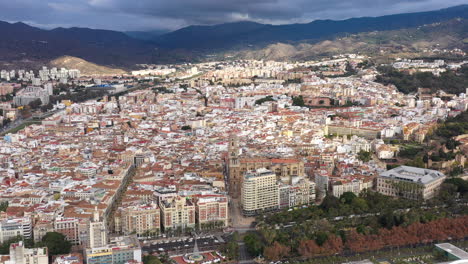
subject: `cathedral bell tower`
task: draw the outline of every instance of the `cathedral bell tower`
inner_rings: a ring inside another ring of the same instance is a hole
[[[229,194],[234,198],[238,198],[240,194],[242,182],[242,176],[240,173],[239,149],[239,143],[237,135],[231,135],[229,139],[229,143],[228,150],[229,154],[228,161],[229,159],[228,166],[228,172],[229,190]]]

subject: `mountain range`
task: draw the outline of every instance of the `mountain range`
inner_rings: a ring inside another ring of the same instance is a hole
[[[305,40],[316,41],[342,35],[362,32],[391,30],[414,27],[427,24],[449,20],[455,18],[468,18],[468,4],[434,11],[414,13],[397,14],[378,17],[369,17],[353,18],[339,21],[329,20],[318,20],[305,24],[276,25],[260,24],[252,22],[240,22],[210,26],[191,26],[165,34],[158,36],[154,40],[159,46],[169,48],[206,49],[227,49],[235,47],[255,46],[281,42],[301,41]]]
[[[468,23],[468,19],[452,19],[447,21],[429,24],[416,27],[393,30],[364,32],[311,43],[307,42],[289,43],[278,43],[270,44],[265,47],[238,50],[226,52],[226,55],[233,59],[255,59],[283,61],[287,60],[292,61],[314,60],[315,59],[339,54],[354,53],[365,54],[373,57],[374,60],[384,63],[388,63],[388,58],[400,58],[427,57],[442,56],[448,58],[453,56],[441,55],[437,54],[436,50],[452,50],[456,48],[464,50],[468,50],[468,40],[467,35]]]
[[[456,18],[468,19],[468,4],[444,9],[426,12],[411,13],[374,17],[363,17],[337,21],[331,20],[318,20],[305,24],[274,25],[262,24],[247,21],[209,26],[191,26],[167,33],[158,31],[144,32],[123,32],[83,28],[57,28],[50,30],[46,30],[30,26],[21,22],[17,23],[0,22],[0,55],[0,69],[6,65],[18,65],[30,63],[44,63],[65,55],[77,57],[99,64],[123,68],[130,68],[139,63],[166,63],[203,58],[204,55],[222,52],[264,48],[271,44],[280,43],[292,44],[300,42],[318,43],[324,40],[345,37],[350,34],[365,32],[395,30],[413,27],[450,20]]]
[[[5,37],[0,38],[0,61],[19,61],[23,60],[34,61],[49,61],[55,58],[65,55],[70,55],[101,64],[108,65],[113,65],[130,66],[140,61],[148,61],[148,56],[155,48],[154,44],[132,38],[121,32],[106,30],[100,30],[85,28],[57,28],[50,30],[39,29],[20,22],[16,23],[0,22],[0,34]]]

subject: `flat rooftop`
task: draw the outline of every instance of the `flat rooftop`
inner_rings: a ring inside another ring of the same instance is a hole
[[[264,176],[276,175],[273,171],[265,169],[266,168],[261,168],[254,171],[250,171],[246,173],[245,173],[244,177],[248,179],[248,178],[252,178]]]
[[[423,184],[427,184],[439,179],[446,177],[443,173],[439,172],[439,171],[421,168],[406,166],[399,166],[399,167],[380,173],[380,176],[399,180],[404,181],[418,183]]]
[[[468,252],[465,251],[449,243],[442,243],[440,244],[439,244],[434,245],[439,248],[461,260],[466,259],[464,260],[468,260]]]

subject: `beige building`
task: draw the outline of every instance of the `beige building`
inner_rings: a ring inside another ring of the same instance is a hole
[[[374,139],[379,137],[381,132],[381,130],[376,128],[362,127],[357,126],[355,127],[348,126],[337,124],[333,125],[329,125],[325,126],[324,133],[327,135],[332,134],[340,136],[345,135],[355,135],[363,137],[367,139]]]
[[[259,169],[255,172],[249,172],[245,174],[242,186],[241,201],[243,214],[247,216],[252,216],[265,211],[277,210],[279,206],[279,186],[277,182],[277,177],[275,173],[266,169]]]
[[[49,264],[48,255],[48,251],[46,247],[38,248],[25,248],[22,241],[11,244],[9,252],[10,252],[10,260],[4,263],[13,264]]]
[[[424,200],[432,198],[436,195],[446,177],[444,174],[438,171],[428,169],[405,166],[402,166],[386,171],[380,174],[377,179],[376,188],[379,193],[390,196],[407,198],[408,199]]]
[[[250,171],[254,171],[258,169],[265,168],[274,172],[278,179],[286,183],[291,183],[293,178],[297,176],[301,177],[305,177],[305,170],[304,163],[301,159],[291,158],[284,159],[280,158],[269,158],[245,157],[240,155],[239,144],[237,136],[231,136],[230,139],[228,149],[228,156],[226,160],[229,186],[229,193],[231,197],[236,198],[240,197],[241,193],[241,187],[246,173]]]
[[[147,205],[140,205],[128,207],[124,208],[121,213],[121,223],[122,233],[126,235],[133,234],[140,236],[155,235],[160,233],[160,210],[157,204],[152,203]]]
[[[195,197],[196,216],[198,228],[202,230],[209,229],[226,227],[228,224],[228,200],[225,195],[202,195]]]
[[[33,232],[33,239],[35,243],[40,242],[47,232],[54,232],[54,226],[52,222],[46,221],[40,221],[42,222],[38,222],[34,225]]]
[[[357,195],[366,189],[372,189],[373,185],[373,178],[369,177],[370,178],[362,179],[357,178],[351,179],[332,179],[329,184],[331,188],[331,192],[334,196],[339,198],[343,193],[347,192],[351,192]]]
[[[185,197],[177,196],[175,197],[171,197],[164,200],[160,201],[161,214],[162,226],[165,232],[169,230],[174,230],[179,229],[183,230],[187,228],[195,228],[195,207],[191,200],[190,200]]]
[[[93,220],[89,222],[88,227],[89,236],[88,241],[88,248],[96,248],[105,246],[107,243],[107,232],[106,227],[104,222],[100,220],[99,214],[97,210],[94,210]]]
[[[315,183],[305,178],[299,177],[294,177],[291,184],[279,183],[279,209],[294,207],[304,205],[306,205],[315,201]]]

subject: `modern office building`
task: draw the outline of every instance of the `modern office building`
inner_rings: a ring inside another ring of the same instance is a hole
[[[0,222],[0,243],[2,243],[18,236],[21,236],[25,238],[32,238],[32,226],[31,219],[27,217],[22,218],[17,218],[5,219]]]

